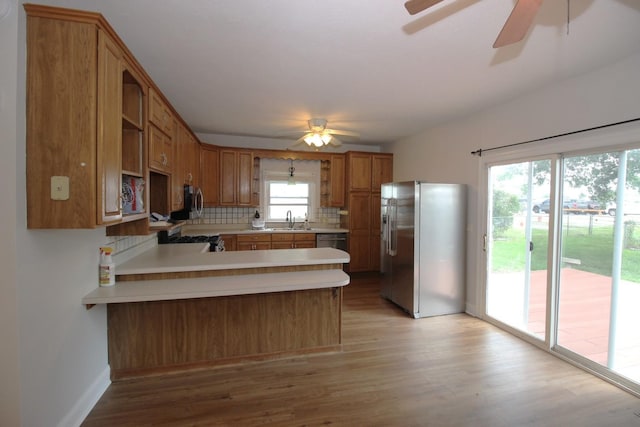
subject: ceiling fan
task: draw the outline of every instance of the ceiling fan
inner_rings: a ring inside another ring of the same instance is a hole
[[[494,49],[518,42],[522,40],[528,31],[539,8],[543,0],[518,0],[493,45]],[[439,3],[444,0],[408,0],[405,4],[406,9],[412,15],[419,13]]]
[[[308,130],[296,131],[293,133],[303,133],[303,135],[298,139],[294,145],[303,142],[307,144],[310,147],[317,149],[327,145],[340,146],[343,142],[335,135],[338,135],[356,139],[359,138],[359,134],[355,132],[344,130],[331,129],[327,127],[327,119],[313,118],[307,121]]]

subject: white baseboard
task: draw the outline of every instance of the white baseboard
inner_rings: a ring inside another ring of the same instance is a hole
[[[465,306],[465,312],[470,315],[474,317],[480,317],[477,313],[476,308],[477,307],[473,304],[466,303]]]
[[[110,367],[107,366],[80,398],[63,419],[58,423],[58,427],[79,427],[81,424],[111,383],[110,378]]]

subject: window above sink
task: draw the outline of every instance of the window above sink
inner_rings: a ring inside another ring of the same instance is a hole
[[[262,182],[261,201],[264,220],[268,222],[285,222],[289,211],[297,223],[304,221],[306,215],[310,221],[315,221],[315,214],[319,208],[320,161],[295,161],[276,159],[262,159],[260,164]]]

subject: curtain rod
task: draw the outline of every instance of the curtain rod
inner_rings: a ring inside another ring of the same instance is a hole
[[[506,148],[527,144],[538,142],[560,137],[572,135],[595,130],[601,129],[624,124],[633,122],[640,121],[640,117],[628,120],[607,124],[584,129],[540,138],[535,139],[521,142],[504,145],[490,148],[486,149],[479,149],[471,152],[472,155],[476,155],[481,158],[483,152],[491,151]]]

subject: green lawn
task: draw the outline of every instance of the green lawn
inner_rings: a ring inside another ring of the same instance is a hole
[[[587,227],[572,227],[568,230],[563,230],[563,257],[580,260],[580,265],[573,264],[572,268],[595,273],[611,277],[612,265],[613,239],[613,227],[595,227],[590,235]],[[493,242],[493,256],[492,263],[493,271],[500,272],[520,271],[524,267],[525,242],[523,231],[518,229],[509,229]],[[532,239],[534,246],[532,257],[532,270],[546,270],[547,243],[546,230],[533,229],[532,234]],[[634,249],[625,249],[623,252],[622,279],[640,283],[640,250]]]

